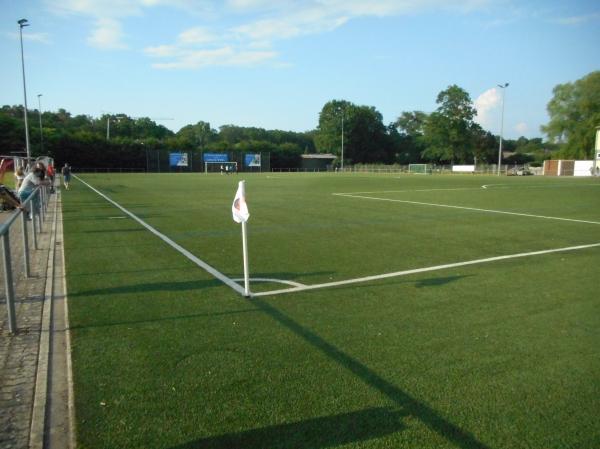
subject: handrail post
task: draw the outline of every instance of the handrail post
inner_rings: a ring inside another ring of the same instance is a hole
[[[33,241],[33,246],[35,250],[39,249],[38,246],[37,236],[36,221],[35,208],[33,202],[34,201],[30,201],[29,206],[32,231]]]
[[[37,203],[34,196],[33,201],[32,210],[36,208],[38,223],[38,229],[41,234],[42,230],[43,220],[43,215],[41,201],[41,193],[39,188],[36,193],[33,195],[38,194]]]
[[[22,228],[23,244],[23,255],[24,263],[25,275],[28,279],[30,277],[29,256],[28,232],[27,225],[27,211],[21,211]]]
[[[42,228],[42,226],[44,222],[44,199],[43,188],[41,187],[37,189],[38,200],[37,203],[39,213],[40,227],[40,231]]]
[[[2,245],[3,259],[5,283],[6,300],[8,316],[8,324],[9,332],[13,335],[16,331],[16,318],[14,300],[14,292],[11,261],[10,252],[9,230],[7,230],[2,236]]]

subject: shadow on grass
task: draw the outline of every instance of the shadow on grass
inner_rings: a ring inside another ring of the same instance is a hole
[[[416,288],[437,287],[442,286],[461,279],[474,276],[475,275],[454,275],[456,276],[439,277],[416,280],[410,280],[402,277],[386,279],[384,284],[380,281],[371,281],[360,284],[353,284],[338,286],[334,287],[341,290],[346,289],[353,290],[367,288],[372,288],[384,285],[388,287],[391,285],[408,284],[414,284]]]
[[[159,266],[155,268],[128,270],[127,269],[119,270],[95,271],[81,272],[77,272],[73,274],[69,273],[69,277],[83,277],[105,275],[112,275],[128,273],[159,273],[164,274],[165,272],[182,273],[189,273],[189,266],[181,266],[179,267],[175,266],[163,267]],[[109,248],[112,246],[106,246],[102,248]],[[141,245],[135,245],[138,246],[143,246]]]
[[[489,447],[477,440],[475,436],[447,420],[435,410],[424,403],[416,399],[395,385],[381,377],[367,366],[353,358],[308,329],[304,327],[265,301],[256,298],[252,300],[254,305],[331,359],[351,372],[368,385],[380,392],[402,409],[405,413],[418,419],[433,431],[439,434],[453,444],[463,449],[486,449]]]
[[[82,325],[76,325],[69,328],[70,330],[107,327],[116,326],[125,326],[161,322],[176,321],[180,320],[191,319],[229,315],[236,315],[244,313],[255,313],[261,311],[257,309],[242,309],[240,310],[235,310],[224,312],[203,313],[156,318],[156,319],[133,320],[127,321],[120,321],[105,323]]]
[[[439,277],[424,279],[415,282],[415,286],[418,288],[431,287],[436,287],[448,284],[455,281],[465,278],[469,277],[473,277],[475,275],[453,275],[455,276]]]
[[[406,413],[390,408],[373,408],[360,411],[331,416],[316,418],[293,423],[277,425],[193,441],[182,445],[176,446],[170,449],[214,449],[218,448],[263,449],[317,449],[331,447],[379,438],[401,430],[403,426],[400,420]]]
[[[121,234],[127,232],[131,233],[132,232],[147,232],[144,228],[140,227],[139,228],[135,227],[137,228],[126,228],[104,229],[100,229],[84,231],[79,231],[79,233],[84,234],[93,234],[114,233]]]
[[[175,282],[161,282],[131,285],[116,287],[111,287],[82,291],[69,294],[69,298],[98,295],[112,295],[138,293],[153,293],[163,291],[173,292],[176,291],[192,291],[202,289],[217,287],[223,285],[221,281],[216,279],[208,279],[210,280]]]

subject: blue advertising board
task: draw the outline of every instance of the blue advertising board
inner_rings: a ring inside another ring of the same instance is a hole
[[[203,153],[203,161],[206,162],[229,162],[229,158],[227,153]]]
[[[260,153],[254,154],[247,153],[244,158],[245,166],[250,167],[260,167],[261,165],[261,155]]]
[[[170,153],[169,158],[170,166],[173,167],[187,167],[188,165],[188,157],[187,153]]]

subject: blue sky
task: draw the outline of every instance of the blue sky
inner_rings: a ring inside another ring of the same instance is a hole
[[[230,0],[0,0],[0,87],[0,105],[23,104],[18,19],[27,18],[31,26],[22,29],[29,109],[38,108],[38,96],[41,92],[42,110],[65,109],[72,113],[99,116],[104,112],[150,117],[173,130],[203,120],[215,128],[226,124],[298,131],[315,129],[322,106],[331,99],[344,99],[359,105],[373,106],[383,114],[385,124],[394,121],[403,111],[434,111],[438,93],[454,83],[468,91],[479,112],[477,119],[485,129],[499,135],[502,95],[496,84],[506,83],[504,137],[542,137],[539,127],[548,121],[546,107],[555,85],[575,81],[600,67],[600,5],[597,1],[429,0],[308,0],[304,1]]]

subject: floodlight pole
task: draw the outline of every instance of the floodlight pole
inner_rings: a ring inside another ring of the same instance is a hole
[[[19,24],[20,40],[20,44],[22,64],[22,74],[24,97],[24,118],[25,130],[26,144],[27,164],[29,164],[31,155],[30,154],[30,148],[27,111],[28,109],[27,103],[26,84],[24,61],[23,43],[22,34],[22,30],[25,26],[29,26],[27,19],[20,19],[17,23]]]
[[[39,117],[40,135],[40,141],[41,155],[43,155],[43,136],[42,117],[41,102],[41,98],[42,94],[38,94],[37,97],[38,97],[38,101],[39,109],[38,108],[39,113]]]
[[[343,173],[344,169],[344,121],[345,109],[342,109],[342,125],[341,144],[341,170]]]
[[[506,83],[503,85],[498,84],[498,87],[502,89],[502,104],[501,121],[500,140],[499,145],[498,164],[497,175],[500,176],[501,167],[502,153],[503,134],[504,118],[504,112],[505,94],[505,90],[509,85],[509,83]]]

